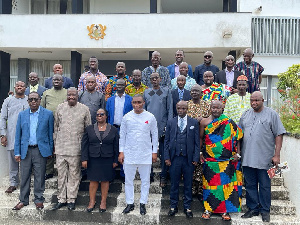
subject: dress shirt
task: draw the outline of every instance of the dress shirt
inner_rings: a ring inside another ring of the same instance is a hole
[[[137,114],[132,110],[126,114],[123,118],[120,129],[119,152],[124,152],[124,164],[152,164],[152,153],[157,153],[158,147],[158,134],[157,123],[154,115],[145,110],[141,113]]]
[[[196,84],[197,84],[195,80],[195,79],[192,78],[188,76],[186,78],[186,83],[184,87],[186,89],[190,91],[193,85],[194,86]],[[177,83],[177,77],[173,79],[172,78],[171,83],[172,89],[174,89],[178,88]]]
[[[38,122],[39,113],[40,111],[40,106],[36,112],[32,112],[31,109],[29,114],[30,116],[30,130],[29,145],[36,145],[37,143],[36,134]]]
[[[179,99],[182,100],[183,98],[184,92],[184,88],[181,90],[178,88]]]
[[[175,78],[179,76],[180,74],[179,67],[180,66],[175,63],[174,66],[175,64],[174,70],[175,68]]]
[[[35,86],[30,85],[30,93],[33,92],[37,92],[39,85],[40,84],[36,84]]]
[[[227,86],[232,87],[233,86],[234,76],[234,70],[233,68],[230,72],[226,69],[228,68],[225,69],[227,84]]]
[[[184,130],[186,128],[187,124],[187,115],[181,119],[183,119],[183,125],[182,130]],[[181,117],[179,115],[178,118],[178,127],[180,128]]]
[[[121,120],[122,122],[124,108],[125,100],[125,92],[120,98],[119,96],[116,92],[115,103],[115,107],[114,120],[114,124],[115,124],[120,126],[121,124]]]

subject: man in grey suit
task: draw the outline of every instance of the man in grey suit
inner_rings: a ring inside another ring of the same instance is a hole
[[[20,163],[21,180],[20,189],[20,202],[12,210],[19,210],[29,204],[29,200],[31,177],[32,169],[34,174],[34,201],[36,208],[40,210],[44,208],[43,204],[44,200],[43,194],[45,189],[45,175],[47,157],[51,156],[53,151],[53,133],[54,121],[52,112],[40,106],[41,98],[37,92],[31,92],[28,97],[28,103],[30,108],[22,112],[18,115],[18,119],[16,129],[15,143],[14,148],[15,160]]]
[[[221,71],[216,73],[215,78],[215,82],[221,84],[219,83],[225,84],[230,87],[231,87],[231,93],[233,94],[238,92],[237,87],[237,79],[240,75],[244,74],[243,73],[237,70],[234,70],[235,60],[235,59],[232,55],[228,55],[225,59],[225,63],[226,67],[225,69]]]

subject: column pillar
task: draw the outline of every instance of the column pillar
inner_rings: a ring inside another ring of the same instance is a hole
[[[72,0],[72,14],[83,14],[83,0]]]
[[[150,13],[157,13],[157,0],[150,0]]]
[[[66,14],[67,10],[67,0],[60,0],[60,14]]]
[[[26,83],[27,85],[28,81],[29,73],[32,72],[36,72],[34,71],[29,71],[30,64],[30,60],[27,58],[18,58],[18,81],[22,81]]]
[[[12,0],[0,0],[0,14],[12,14]]]
[[[75,86],[76,88],[78,85],[79,79],[81,75],[82,72],[81,69],[82,54],[76,51],[71,51],[71,79],[72,79]]]
[[[5,98],[8,97],[8,94],[10,86],[10,54],[2,51],[0,51],[0,106],[2,106],[2,104]]]

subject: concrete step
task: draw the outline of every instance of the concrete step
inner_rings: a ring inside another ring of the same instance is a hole
[[[55,211],[51,211],[52,205],[50,205],[45,209],[44,220],[48,220],[53,221],[53,220],[60,221],[80,222],[91,223],[111,223],[111,216],[112,212],[114,209],[114,207],[107,207],[107,211],[103,213],[99,212],[98,206],[93,212],[89,213],[86,210],[86,206],[82,206],[76,205],[76,207],[74,211],[66,209],[68,208],[66,207],[62,207],[62,208]]]
[[[272,186],[271,189],[271,199],[274,200],[290,200],[289,195],[288,189],[283,186]],[[244,199],[246,196],[246,190],[243,186],[243,191],[242,195]]]
[[[4,219],[17,220],[43,220],[43,218],[45,214],[45,209],[41,210],[37,210],[34,203],[30,203],[29,205],[24,207],[21,210],[17,211],[11,209],[19,202],[17,202],[13,205],[4,205],[6,206],[0,205],[0,218]],[[51,204],[49,203],[45,203],[44,206],[47,207]]]
[[[265,225],[266,223],[262,222],[262,220],[261,215],[246,219],[241,218],[242,213],[234,213],[236,214],[231,214],[232,219],[231,224],[234,225]],[[269,225],[299,225],[300,223],[300,219],[296,216],[275,215],[271,215],[270,219],[270,223],[267,223]]]
[[[155,181],[150,184],[149,194],[150,193],[156,194],[160,194],[162,193],[162,189],[159,185],[160,183],[159,181]],[[141,180],[135,180],[134,183],[134,192],[136,193],[140,193],[141,191]],[[122,184],[122,191],[124,194],[125,190],[125,184]]]
[[[84,206],[88,206],[89,202],[89,192],[83,191],[79,191],[78,194],[76,201],[76,205]],[[107,206],[111,206],[113,207],[117,206],[117,199],[119,195],[118,193],[108,193],[107,200]],[[96,206],[97,208],[101,201],[101,194],[102,193],[98,192],[96,194]],[[57,197],[57,193],[55,193],[52,198],[52,203],[57,203],[58,201]]]
[[[45,182],[45,189],[57,189],[57,176],[54,177],[49,179],[48,178]],[[7,176],[2,179],[2,185],[0,185],[4,188],[8,188],[10,186],[9,183],[9,177]],[[33,187],[34,181],[33,177],[32,175],[31,182],[31,187]]]
[[[122,214],[124,207],[116,207],[112,214],[112,220],[113,224],[129,224],[133,225],[148,224],[158,224],[159,222],[159,216],[160,208],[150,208],[146,206],[147,211],[146,215],[140,215],[140,210],[137,206],[134,210],[127,214]]]
[[[14,192],[9,194],[5,193],[5,189],[1,188],[0,189],[0,205],[13,205],[12,207],[19,202],[19,196],[20,192],[19,188],[15,191]],[[51,203],[52,197],[55,193],[56,195],[57,190],[51,189],[46,189],[44,193],[45,203]],[[29,197],[29,201],[32,202],[34,198],[33,188],[31,188],[30,196]]]
[[[26,225],[85,225],[88,223],[84,222],[79,222],[61,221],[50,220],[34,221],[28,221],[12,219],[0,219],[0,224],[7,225],[21,225],[19,224]],[[89,222],[88,225],[112,225],[112,223],[107,223],[93,222]]]
[[[271,179],[271,186],[283,186],[284,184],[284,178],[279,176],[275,176],[275,177]]]
[[[160,194],[149,194],[147,206],[145,207],[150,208],[160,208],[161,206],[161,199],[162,195]],[[123,210],[126,206],[125,193],[122,193],[118,196],[117,201],[117,206],[123,208]],[[139,208],[140,203],[139,201],[140,197],[140,193],[135,193],[134,200],[135,198],[135,208]]]

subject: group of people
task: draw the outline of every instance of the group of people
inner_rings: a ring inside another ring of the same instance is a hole
[[[32,170],[34,175],[34,202],[37,209],[43,209],[45,180],[54,177],[54,161],[58,172],[58,203],[52,206],[53,211],[65,206],[74,211],[81,177],[85,172],[90,183],[89,189],[90,199],[87,212],[94,211],[96,203],[96,194],[100,181],[101,185],[101,199],[99,209],[101,213],[106,211],[106,200],[110,182],[114,180],[116,167],[121,167],[120,174],[125,184],[126,208],[122,211],[125,215],[134,209],[134,181],[136,170],[140,173],[141,183],[140,214],[145,215],[150,185],[153,180],[152,163],[157,161],[158,154],[161,162],[160,187],[165,188],[169,176],[171,183],[169,216],[173,216],[178,212],[179,184],[182,179],[184,184],[184,212],[187,218],[193,218],[191,206],[193,195],[202,201],[204,205],[203,219],[209,219],[212,213],[221,214],[223,220],[231,220],[229,213],[240,211],[243,179],[246,187],[246,203],[249,209],[242,217],[246,219],[261,213],[263,221],[270,221],[271,186],[267,171],[271,163],[277,166],[280,161],[280,151],[285,130],[277,113],[263,104],[264,100],[259,88],[262,78],[263,67],[252,59],[254,55],[252,49],[246,49],[243,54],[244,60],[236,65],[234,56],[228,55],[225,59],[226,68],[220,72],[218,66],[212,65],[213,53],[209,51],[204,54],[204,63],[196,67],[194,73],[191,66],[184,62],[184,51],[178,50],[175,54],[175,63],[166,67],[162,66],[160,53],[156,51],[152,52],[151,65],[143,70],[135,69],[131,75],[127,75],[125,63],[119,61],[116,66],[116,75],[109,79],[99,71],[97,57],[89,58],[89,69],[81,75],[77,90],[70,78],[63,76],[63,67],[57,63],[53,67],[54,75],[45,81],[45,87],[39,85],[39,78],[35,72],[29,73],[28,88],[22,80],[15,83],[15,95],[6,98],[2,106],[0,126],[1,145],[6,147],[8,153],[10,186],[5,193],[12,193],[20,185],[20,202],[12,209],[19,210],[29,204],[30,182]],[[21,173],[21,181],[19,181],[19,161]]]

